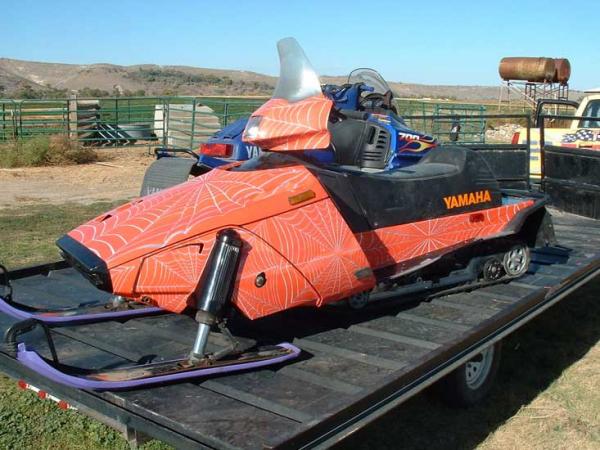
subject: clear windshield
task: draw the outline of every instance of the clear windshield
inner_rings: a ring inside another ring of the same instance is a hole
[[[600,117],[600,100],[591,100],[588,104],[582,116],[593,117]],[[588,120],[582,120],[579,126],[583,128],[600,128],[600,121]]]
[[[369,86],[373,88],[375,93],[384,94],[392,90],[384,79],[378,72],[373,69],[367,68],[358,68],[351,72],[348,78],[348,83],[353,84],[362,82]]]
[[[299,101],[315,95],[321,95],[321,88],[319,78],[298,42],[293,38],[289,37],[280,40],[277,44],[280,62],[280,76],[273,94],[273,98],[281,98],[293,102]]]

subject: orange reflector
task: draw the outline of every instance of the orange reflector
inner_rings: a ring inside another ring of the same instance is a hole
[[[301,193],[295,195],[288,198],[290,205],[295,205],[302,202],[315,198],[316,196],[315,192],[311,190],[308,190]]]
[[[47,398],[47,393],[44,391],[40,390],[39,392],[38,390],[37,396],[41,399],[43,400]]]
[[[69,408],[69,404],[65,401],[64,400],[60,400],[58,403],[58,407],[61,409],[66,410]]]
[[[18,388],[23,390],[27,389],[28,385],[24,380],[18,380],[17,384]]]

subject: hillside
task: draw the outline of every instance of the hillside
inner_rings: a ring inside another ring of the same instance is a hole
[[[133,93],[144,91],[146,95],[178,94],[183,95],[258,95],[267,94],[272,91],[276,78],[250,72],[196,68],[183,66],[168,66],[146,65],[123,66],[108,64],[99,64],[83,65],[44,63],[0,58],[0,85],[4,85],[4,96],[10,97],[12,93],[28,84],[34,91],[64,92],[90,90],[100,91],[96,95],[112,95],[116,93]]]
[[[103,63],[86,65],[47,63],[0,58],[0,96],[9,98],[14,97],[28,98],[45,97],[63,97],[74,90],[84,96],[137,95],[265,95],[271,94],[276,82],[276,77],[245,71],[211,69],[182,66],[141,65],[123,66]],[[392,82],[391,86],[399,97],[453,99],[469,101],[496,100],[499,92],[497,86],[456,86],[428,85]],[[323,82],[344,82],[344,77],[323,77]]]

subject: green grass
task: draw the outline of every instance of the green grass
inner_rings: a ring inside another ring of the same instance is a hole
[[[111,208],[126,201],[113,202],[101,202],[88,205],[74,204],[52,205],[42,205],[5,209],[0,209],[0,229],[3,235],[0,241],[0,258],[2,263],[8,267],[17,267],[52,261],[59,259],[57,248],[54,244],[55,239],[88,219],[90,219]]]
[[[69,449],[127,449],[128,445],[119,433],[94,420],[73,411],[64,411],[58,408],[54,402],[48,401],[42,401],[31,391],[24,392],[16,388],[16,382],[4,376],[0,376],[0,420],[2,424],[0,432],[0,448],[7,449],[54,449],[58,448]]]
[[[139,122],[154,122],[155,105],[172,104],[191,105],[195,97],[174,97],[150,98],[136,98],[126,99],[113,98],[100,100],[101,112],[101,120],[109,122],[116,122],[120,125]],[[196,98],[196,103],[210,107],[223,123],[225,119],[230,123],[241,117],[248,116],[267,100],[265,99],[255,99],[207,97]],[[191,111],[187,120],[191,121],[192,117]]]
[[[42,401],[32,392],[19,390],[14,380],[0,374],[0,448],[39,449],[128,449],[129,445],[118,432],[77,412],[60,410],[53,401]],[[55,239],[84,221],[124,202],[101,202],[89,205],[70,204],[58,205],[42,205],[31,207],[0,210],[0,228],[2,235],[0,242],[1,262],[10,268],[19,267],[57,260],[58,256],[54,243]],[[151,441],[142,447],[146,449],[170,449],[171,447],[156,441]]]

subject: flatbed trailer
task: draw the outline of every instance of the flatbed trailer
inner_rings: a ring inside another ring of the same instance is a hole
[[[242,448],[324,448],[330,446],[399,405],[505,337],[600,274],[600,221],[550,209],[560,248],[537,249],[532,252],[532,263],[527,274],[517,280],[473,290],[436,297],[427,302],[374,304],[358,312],[338,307],[294,310],[254,323],[261,333],[290,340],[304,351],[300,358],[279,366],[202,380],[120,392],[98,392],[74,389],[53,382],[28,369],[6,354],[0,352],[0,371],[54,395],[79,409],[131,434],[142,433],[181,448],[237,449]],[[75,366],[97,368],[143,361],[152,358],[169,358],[185,353],[196,332],[195,322],[186,316],[166,314],[158,316],[57,328],[52,331],[61,362]],[[41,305],[45,302],[70,304],[103,295],[72,269],[60,262],[10,272],[16,301]],[[23,336],[27,344],[46,355],[48,351],[43,334],[34,332]],[[0,314],[0,328],[5,330],[16,320]]]

